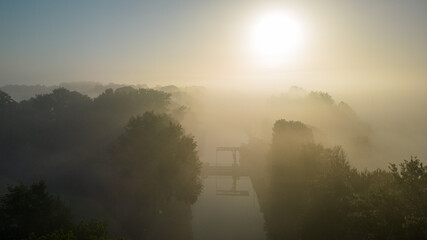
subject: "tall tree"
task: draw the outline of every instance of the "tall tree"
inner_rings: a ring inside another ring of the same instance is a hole
[[[113,153],[112,164],[116,176],[119,192],[118,198],[125,203],[119,210],[125,219],[131,217],[133,224],[127,227],[137,227],[132,230],[135,236],[142,238],[147,236],[155,227],[153,223],[158,222],[159,218],[167,218],[168,214],[174,213],[165,210],[170,209],[169,205],[183,203],[187,205],[195,202],[201,190],[200,168],[201,164],[197,155],[196,144],[193,138],[184,134],[183,130],[179,123],[174,122],[168,115],[147,112],[141,116],[134,117],[130,120]],[[178,226],[170,226],[164,232],[173,231]],[[136,217],[141,217],[135,222]],[[175,239],[180,238],[176,235]],[[145,227],[141,229],[141,225]]]

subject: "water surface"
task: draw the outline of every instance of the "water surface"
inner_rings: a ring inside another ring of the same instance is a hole
[[[216,194],[218,190],[231,190],[233,181],[232,176],[208,176],[203,183],[203,190],[198,200],[192,207],[193,217],[192,224],[194,240],[259,240],[266,239],[264,228],[264,220],[258,203],[257,196],[253,188],[249,177],[240,177],[237,181],[236,190],[248,191],[249,196],[221,196]]]

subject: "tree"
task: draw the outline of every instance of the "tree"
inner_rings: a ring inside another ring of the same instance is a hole
[[[343,151],[340,147],[328,148],[314,144],[310,129],[302,123],[284,120],[280,120],[275,123],[273,130],[273,138],[267,161],[270,165],[270,170],[266,172],[269,179],[269,185],[261,198],[268,199],[260,202],[268,206],[263,206],[267,233],[269,239],[427,239],[427,168],[416,156],[397,165],[391,163],[390,172],[381,170],[360,172],[350,166]]]
[[[131,87],[122,87],[124,88],[119,88],[114,91],[112,89],[108,89],[103,93],[94,99],[94,103],[98,112],[105,114],[105,110],[107,112],[114,113],[111,115],[118,115],[120,118],[125,117],[125,120],[128,120],[130,116],[142,113],[146,111],[157,111],[162,112],[166,110],[166,108],[170,101],[170,94],[161,91],[157,91],[152,89],[135,89]]]
[[[128,222],[127,227],[139,238],[144,238],[154,228],[153,224],[157,218],[162,218],[163,210],[169,209],[170,204],[181,202],[187,205],[195,202],[201,191],[200,169],[201,163],[197,155],[196,144],[193,137],[185,135],[181,125],[173,121],[168,115],[147,112],[140,116],[131,118],[123,134],[120,138],[113,152],[112,163],[112,170],[115,174],[118,192],[117,196],[123,204],[119,211],[124,222]],[[169,226],[168,231],[172,231],[177,226]],[[170,213],[164,212],[165,216]],[[124,220],[129,218],[133,220]]]
[[[0,174],[10,179],[26,182],[31,182],[41,178],[45,179],[51,189],[64,195],[87,198],[105,206],[109,214],[113,215],[117,205],[123,206],[123,211],[117,215],[120,223],[141,231],[139,223],[152,222],[160,210],[164,211],[162,219],[171,219],[171,223],[177,219],[176,215],[181,215],[188,224],[191,217],[190,204],[196,200],[201,188],[200,171],[200,162],[197,155],[196,144],[193,138],[185,135],[182,127],[169,117],[160,113],[167,111],[170,98],[170,94],[150,89],[137,89],[128,87],[115,90],[110,89],[94,99],[79,93],[62,88],[16,103],[6,94],[0,93],[1,102],[10,107],[0,106]],[[118,140],[131,116],[141,114],[147,111],[154,111],[139,117],[134,117],[128,124],[122,137]],[[117,141],[117,147],[113,158],[107,149]],[[176,212],[173,207],[182,205]],[[72,203],[75,207],[81,203]],[[127,176],[126,171],[132,172]],[[69,232],[64,230],[65,236]]]
[[[24,239],[31,240],[108,240],[110,239],[106,222],[101,221],[94,219],[86,223],[83,221],[76,225],[72,224],[72,219],[70,211],[58,197],[50,194],[46,190],[45,182],[41,181],[34,184],[29,187],[25,185],[11,186],[8,189],[8,193],[0,198],[0,238],[6,240],[20,240]]]
[[[13,129],[15,125],[16,117],[16,109],[17,103],[6,93],[0,90],[0,134],[0,158],[7,155],[6,153],[16,145],[16,136],[12,136],[15,134],[15,129]],[[1,160],[0,162],[0,168],[1,166]]]
[[[331,105],[333,105],[335,102],[331,96],[328,93],[324,92],[310,92],[310,95],[309,93],[308,98],[314,101],[318,102],[322,104]]]
[[[153,192],[158,199],[168,200],[174,198],[190,203],[194,203],[201,189],[201,184],[199,174],[201,164],[197,155],[196,144],[193,137],[186,136],[180,124],[173,121],[168,115],[162,114],[158,115],[152,112],[147,112],[140,116],[131,118],[115,150],[115,155],[113,164],[119,169],[119,173],[126,178],[132,181],[136,181],[144,185],[158,186],[157,191]],[[142,187],[137,185],[138,188]]]
[[[57,230],[53,232],[39,236],[33,233],[25,240],[114,240],[109,237],[107,226],[108,223],[94,219],[93,219],[87,223],[83,221],[76,225],[69,231],[65,231],[62,229]]]
[[[403,228],[405,232],[405,238],[410,239],[423,239],[427,238],[427,166],[424,166],[422,162],[416,157],[411,156],[411,160],[404,160],[398,167],[394,164],[391,164],[390,168],[396,183],[402,204],[403,208]]]
[[[15,240],[27,238],[32,233],[38,236],[50,233],[58,229],[70,230],[72,226],[71,218],[71,214],[68,208],[60,201],[58,197],[52,195],[47,192],[45,183],[42,181],[28,187],[22,184],[15,186],[10,186],[8,189],[9,192],[0,199],[0,238],[6,240]]]
[[[9,106],[13,104],[16,104],[16,102],[6,93],[2,91],[0,91],[0,110],[7,106]]]
[[[271,148],[268,154],[268,168],[267,173],[269,180],[269,189],[267,206],[264,215],[266,219],[266,227],[269,239],[294,239],[300,237],[300,229],[304,227],[303,213],[307,206],[307,201],[306,197],[318,171],[322,169],[323,158],[323,154],[324,149],[320,146],[314,144],[312,130],[303,123],[296,121],[288,121],[281,119],[274,124],[273,131]]]

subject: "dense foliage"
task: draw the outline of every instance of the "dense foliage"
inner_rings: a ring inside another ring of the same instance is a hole
[[[101,208],[105,215],[119,225],[114,233],[134,239],[192,239],[191,228],[191,206],[201,192],[200,163],[193,137],[186,135],[181,125],[167,113],[171,95],[160,91],[125,87],[114,90],[108,89],[94,99],[77,92],[61,89],[17,103],[7,94],[0,91],[0,178],[29,183],[44,178],[54,192],[77,199],[70,206],[87,210],[96,206]],[[271,146],[260,139],[253,139],[241,149],[241,163],[248,171],[259,200],[265,220],[265,229],[270,240],[281,239],[427,239],[427,169],[416,156],[397,165],[391,164],[389,170],[359,171],[350,165],[341,147],[327,148],[314,142],[312,128],[298,121],[279,120],[274,124]],[[39,183],[28,187],[22,184],[8,189],[8,193],[0,199],[0,238],[8,240],[22,239],[41,240],[91,240],[110,239],[106,223],[98,221],[72,223],[69,209],[56,197],[47,193],[45,183]],[[338,124],[353,112],[343,104],[336,105],[328,94],[313,92],[302,102],[311,101],[319,102],[319,109],[335,112],[331,116],[344,116],[334,124],[338,127],[350,126]],[[92,205],[82,207],[79,199],[91,199]],[[179,116],[185,112],[185,108],[179,107],[175,114]],[[361,134],[360,142],[369,143]]]
[[[68,208],[57,198],[51,195],[46,192],[46,185],[42,182],[28,187],[26,185],[10,186],[8,189],[9,192],[0,198],[0,235],[2,239],[22,239],[29,236],[32,233],[38,236],[53,232],[58,229],[70,230],[71,226],[71,214]]]
[[[150,89],[135,89],[131,87],[125,87],[114,90],[108,89],[94,99],[76,92],[63,89],[56,89],[51,93],[40,95],[25,101],[16,102],[5,93],[0,91],[0,114],[0,177],[30,183],[44,178],[54,192],[77,199],[89,199],[104,211],[103,216],[107,216],[117,222],[119,232],[136,239],[168,239],[172,233],[176,239],[191,239],[191,231],[190,227],[191,213],[190,205],[196,201],[201,189],[201,183],[199,178],[200,164],[196,149],[196,142],[185,134],[181,126],[166,113],[170,99],[170,94]],[[55,232],[49,231],[36,232],[32,239],[38,239],[41,234],[48,234],[40,239],[82,239],[76,229],[71,231],[64,227]],[[73,202],[71,208],[89,209],[96,206],[80,206],[80,202]],[[28,219],[29,223],[36,221],[35,217]],[[40,224],[53,225],[47,223],[40,220]]]
[[[336,101],[332,96],[325,92],[309,92],[297,87],[292,87],[288,92],[279,97],[274,98],[271,104],[271,108],[279,110],[281,113],[285,112],[287,117],[301,121],[310,126],[317,140],[326,144],[332,144],[337,141],[346,151],[348,155],[357,160],[353,162],[354,166],[360,168],[371,167],[377,167],[374,162],[377,153],[373,151],[374,144],[372,140],[374,132],[367,123],[365,123],[349,105],[344,102]]]
[[[83,240],[106,240],[110,239],[106,223],[94,219],[87,223],[83,221],[76,225],[72,223],[72,218],[70,210],[58,197],[48,193],[44,182],[40,182],[31,185],[30,187],[22,184],[15,186],[9,186],[8,191],[5,195],[0,198],[0,238],[6,240],[18,240],[22,239],[35,240],[70,240],[74,239]]]
[[[181,126],[166,115],[158,115],[148,111],[144,115],[131,118],[123,134],[118,140],[112,154],[111,162],[112,176],[108,178],[113,180],[112,187],[117,190],[113,197],[124,204],[117,213],[127,224],[128,231],[141,238],[145,236],[140,231],[141,225],[153,229],[154,233],[146,233],[157,239],[190,239],[188,232],[181,233],[182,229],[191,230],[189,224],[192,216],[182,211],[184,205],[194,203],[201,191],[201,180],[199,175],[201,164],[196,153],[196,144],[192,137],[186,136]],[[162,226],[158,231],[154,225]],[[170,218],[175,214],[176,218]]]
[[[148,111],[165,112],[169,101],[169,94],[149,89],[120,88],[114,91],[109,89],[99,96],[93,99],[79,93],[63,89],[56,89],[51,93],[37,96],[28,100],[14,104],[10,101],[5,93],[1,94],[2,101],[0,107],[2,114],[0,121],[0,143],[2,147],[0,151],[0,173],[14,179],[30,182],[42,178],[49,182],[45,177],[55,178],[67,176],[66,172],[80,171],[87,168],[89,162],[94,162],[96,156],[100,154],[105,148],[119,136],[130,117]],[[49,184],[53,188],[64,188],[56,185],[64,181],[55,181]],[[68,181],[78,183],[78,179]],[[83,175],[91,175],[83,171]],[[22,174],[25,172],[31,172],[31,174]]]
[[[251,178],[255,181],[254,186],[259,196],[266,223],[265,223],[268,239],[427,239],[427,168],[416,158],[402,162],[399,166],[391,165],[389,171],[378,170],[371,172],[366,171],[360,172],[350,166],[342,149],[338,147],[330,149],[314,143],[310,128],[299,122],[280,120],[275,123],[273,130],[273,140],[264,162],[257,162],[253,160],[251,150],[253,142],[243,147],[242,163],[260,169],[265,169],[262,178],[253,172]]]

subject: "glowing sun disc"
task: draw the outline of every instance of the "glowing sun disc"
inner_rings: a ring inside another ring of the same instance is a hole
[[[300,46],[302,42],[302,29],[299,23],[295,17],[282,11],[277,10],[264,13],[257,18],[252,25],[249,38],[250,40],[250,48],[257,59],[269,65],[277,65],[290,60],[292,56]]]

